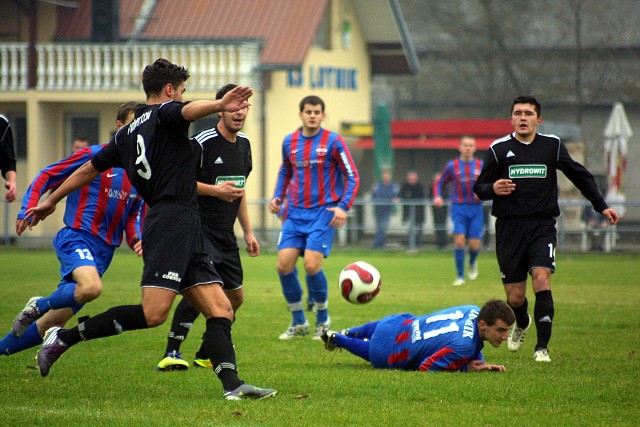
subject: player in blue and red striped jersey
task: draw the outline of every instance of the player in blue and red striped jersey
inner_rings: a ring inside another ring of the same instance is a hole
[[[379,368],[421,371],[505,371],[504,366],[487,364],[481,352],[485,341],[497,348],[507,339],[509,330],[515,322],[515,315],[506,302],[499,300],[490,300],[481,309],[474,305],[453,307],[423,316],[416,316],[410,313],[391,315],[380,320],[345,330],[340,333],[328,331],[322,335],[326,350],[332,351],[338,348],[343,348],[371,363],[374,368]]]
[[[0,340],[0,354],[12,354],[40,344],[46,330],[53,326],[62,326],[87,303],[98,297],[102,290],[101,277],[110,264],[114,251],[121,243],[125,231],[128,245],[141,255],[141,227],[144,211],[144,202],[132,186],[122,169],[112,169],[96,178],[88,185],[70,194],[67,198],[64,219],[65,227],[58,232],[53,242],[61,267],[62,280],[55,291],[47,297],[33,297],[15,319],[11,332]],[[26,210],[37,205],[41,196],[51,189],[56,187],[77,169],[94,156],[104,146],[96,145],[76,151],[70,156],[41,170],[25,192],[16,223],[16,231],[19,236],[30,224],[25,217]],[[129,102],[119,108],[116,124],[118,128],[132,120],[136,102]]]
[[[463,136],[460,143],[460,157],[448,162],[435,188],[433,204],[437,207],[441,207],[445,204],[442,195],[442,188],[450,182],[452,184],[450,213],[453,224],[454,256],[457,278],[452,284],[458,286],[464,284],[465,248],[468,242],[469,250],[469,268],[468,275],[470,280],[475,280],[478,275],[477,261],[484,229],[484,220],[482,203],[473,191],[473,186],[482,169],[483,161],[474,157],[476,146],[475,137]]]
[[[335,235],[335,230],[346,223],[347,214],[355,199],[360,183],[358,172],[347,145],[342,137],[321,127],[325,114],[325,105],[322,99],[316,96],[306,96],[299,104],[299,116],[302,122],[301,128],[285,137],[282,147],[282,160],[273,197],[269,204],[270,212],[277,215],[283,213],[283,221],[278,243],[277,269],[283,292],[293,319],[287,331],[280,335],[279,339],[289,339],[309,333],[309,325],[303,312],[302,291],[297,274],[296,264],[298,256],[303,256],[307,285],[316,305],[316,325],[313,339],[320,339],[322,332],[331,325],[327,309],[328,293],[327,280],[322,268],[323,259],[329,256]],[[286,197],[286,209],[282,208]]]

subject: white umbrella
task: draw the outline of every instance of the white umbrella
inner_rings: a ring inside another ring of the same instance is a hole
[[[624,214],[624,206],[625,196],[623,192],[623,177],[625,172],[628,147],[628,140],[633,134],[622,103],[615,102],[604,131],[605,143],[605,158],[608,181],[608,191],[606,199],[609,204],[617,209],[621,216]]]

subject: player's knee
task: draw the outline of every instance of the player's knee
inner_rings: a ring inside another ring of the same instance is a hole
[[[167,309],[167,311],[155,309],[156,310],[144,310],[145,320],[149,328],[157,327],[163,324],[167,320],[169,312]]]
[[[305,259],[304,264],[304,266],[306,274],[310,275],[314,275],[318,273],[322,268],[322,263],[314,259]]]
[[[231,303],[228,299],[224,301],[217,301],[213,308],[213,317],[222,317],[227,318],[233,321],[234,317],[234,311]]]
[[[100,280],[87,283],[83,283],[81,286],[77,286],[74,297],[78,303],[86,303],[92,301],[96,299],[101,295],[102,291],[102,284]]]
[[[278,274],[281,275],[288,274],[289,272],[285,267],[284,265],[279,262],[277,263],[276,264],[276,269]]]
[[[534,292],[538,292],[546,290],[550,290],[550,283],[551,273],[549,270],[540,268],[533,270],[532,275],[532,285]]]
[[[229,299],[232,309],[233,313],[237,312],[240,307],[243,303],[245,298],[241,295],[233,295],[235,296],[230,296]]]

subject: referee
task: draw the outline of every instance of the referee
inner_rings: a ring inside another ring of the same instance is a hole
[[[244,301],[243,282],[243,271],[236,237],[234,233],[234,225],[237,219],[242,229],[247,252],[252,258],[260,254],[260,246],[251,226],[245,194],[245,185],[252,168],[252,161],[250,141],[242,131],[250,107],[233,112],[218,112],[219,123],[215,126],[199,133],[191,138],[202,147],[201,162],[197,173],[198,205],[202,226],[205,247],[222,284],[222,289],[229,300],[235,314]],[[199,313],[184,297],[175,309],[164,355],[155,369],[162,371],[185,370],[190,366],[181,356],[180,349]],[[196,367],[212,367],[203,344],[196,354],[192,364]],[[221,99],[238,85],[230,83],[219,89],[216,94],[216,99]]]
[[[533,313],[538,336],[533,358],[537,362],[550,362],[548,346],[551,337],[554,307],[550,283],[552,274],[555,270],[555,251],[557,243],[556,218],[560,213],[558,202],[557,170],[561,170],[592,204],[595,210],[615,224],[619,221],[619,214],[607,205],[597,186],[593,176],[586,168],[572,159],[565,146],[557,136],[538,134],[535,129],[542,123],[540,103],[533,97],[521,96],[514,99],[511,108],[511,121],[515,132],[493,142],[486,156],[482,171],[474,186],[474,191],[481,200],[493,199],[492,215],[496,217],[496,253],[508,303],[516,313],[516,323],[510,332],[507,345],[510,351],[517,351],[522,345],[527,331],[531,323],[526,295],[527,274],[532,275],[532,287],[536,298]]]

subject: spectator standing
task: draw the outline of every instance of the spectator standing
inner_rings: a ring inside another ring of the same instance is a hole
[[[425,196],[424,186],[420,183],[418,174],[414,170],[407,173],[405,182],[401,188],[400,195],[403,200],[403,221],[408,225],[407,248],[408,253],[416,253],[422,245],[423,237],[424,211],[424,207],[423,203]]]
[[[374,213],[376,224],[376,231],[372,247],[376,249],[380,249],[384,247],[386,243],[386,236],[389,226],[391,216],[394,210],[395,205],[398,201],[399,187],[392,179],[391,173],[388,169],[381,172],[381,181],[375,184],[372,189],[372,201],[374,209]]]
[[[436,245],[439,250],[442,250],[446,248],[448,243],[447,232],[448,206],[445,204],[438,206],[432,203],[431,207],[432,211],[434,230],[436,241]],[[437,186],[442,174],[440,171],[433,175],[433,180],[429,190],[428,197],[433,201]],[[447,198],[448,194],[448,188],[441,188],[441,197]]]

